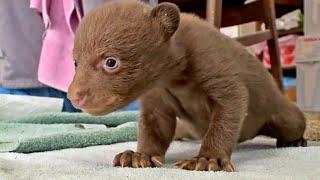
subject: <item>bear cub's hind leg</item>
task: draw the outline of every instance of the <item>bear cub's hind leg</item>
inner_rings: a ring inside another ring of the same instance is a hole
[[[294,147],[303,146],[303,147],[307,146],[307,142],[304,138],[303,136],[305,131],[306,125],[306,120],[303,114],[296,106],[292,104],[287,104],[289,105],[283,108],[279,108],[282,110],[276,115],[272,117],[270,122],[266,123],[266,125],[261,129],[259,134],[265,135],[276,138],[277,140],[277,147]]]

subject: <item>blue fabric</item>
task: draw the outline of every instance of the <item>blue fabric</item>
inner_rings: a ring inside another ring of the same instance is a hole
[[[284,77],[283,80],[284,86],[287,87],[296,86],[296,79],[292,77]]]
[[[121,110],[125,111],[134,111],[139,110],[140,106],[138,102],[136,101],[133,102],[126,107]]]
[[[29,95],[25,92],[20,90],[12,89],[8,89],[0,88],[0,94],[6,94],[21,95]]]

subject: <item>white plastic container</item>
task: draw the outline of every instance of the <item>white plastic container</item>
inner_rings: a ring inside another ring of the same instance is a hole
[[[309,35],[320,34],[320,0],[304,0],[304,31],[305,35]]]
[[[304,111],[309,111],[320,112],[320,36],[306,36],[298,38],[296,46],[296,60],[295,58],[297,73],[297,103],[300,108]]]
[[[303,111],[307,111],[320,112],[320,0],[304,0],[304,32],[305,36],[298,38],[296,46],[296,58],[295,58],[297,73],[297,104]]]

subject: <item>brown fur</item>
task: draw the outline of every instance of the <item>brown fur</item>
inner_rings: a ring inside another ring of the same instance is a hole
[[[305,145],[303,138],[305,127],[305,118],[298,108],[287,100],[278,89],[274,81],[268,72],[254,56],[250,55],[242,45],[215,30],[212,25],[192,15],[181,13],[175,5],[168,3],[163,3],[154,8],[137,1],[122,1],[108,4],[95,10],[82,21],[76,33],[74,52],[74,58],[78,65],[74,79],[69,89],[68,96],[74,102],[79,99],[84,99],[83,110],[94,115],[102,115],[123,107],[137,98],[141,98],[141,117],[139,121],[138,145],[137,152],[126,151],[115,156],[114,166],[146,167],[162,165],[165,153],[175,135],[176,117],[193,127],[193,137],[202,137],[202,144],[199,154],[195,159],[181,161],[175,164],[181,168],[193,170],[220,170],[233,171],[230,156],[237,143],[250,139],[261,134],[270,136],[278,139],[278,146]],[[104,59],[110,56],[120,59],[121,65],[117,71],[113,73],[106,72],[101,65]]]

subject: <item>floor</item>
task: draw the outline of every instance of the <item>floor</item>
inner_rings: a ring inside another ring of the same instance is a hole
[[[305,135],[305,137],[309,140],[320,141],[320,113],[318,112],[305,112],[305,115],[307,119],[307,129]]]

